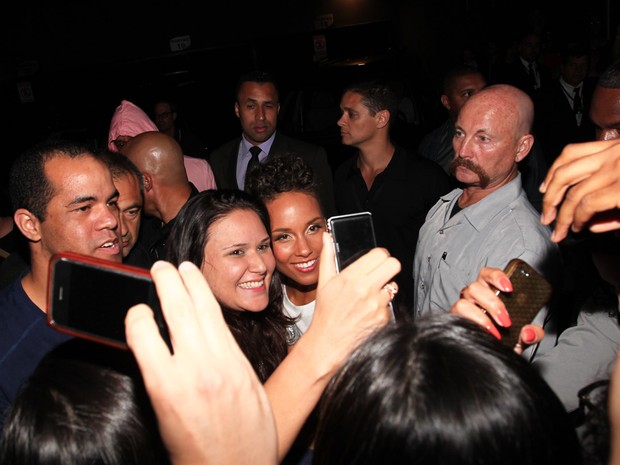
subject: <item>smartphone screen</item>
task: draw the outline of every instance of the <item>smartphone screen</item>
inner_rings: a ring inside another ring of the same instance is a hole
[[[372,249],[376,247],[376,241],[371,212],[361,212],[359,213],[333,216],[328,219],[328,227],[331,233],[335,249],[336,263],[336,267],[339,272],[351,263]]]
[[[503,301],[512,321],[512,325],[508,328],[496,325],[502,337],[502,342],[512,348],[518,341],[519,333],[522,326],[531,323],[540,310],[547,304],[551,296],[552,288],[549,282],[532,267],[521,259],[512,259],[504,270],[508,276],[513,287],[513,292],[505,292],[497,291],[498,297]]]
[[[48,321],[51,326],[70,334],[121,348],[127,348],[124,322],[127,310],[138,303],[147,303],[153,310],[161,335],[171,349],[170,341],[154,284],[147,270],[74,254],[58,254],[50,261],[50,282],[48,288]]]

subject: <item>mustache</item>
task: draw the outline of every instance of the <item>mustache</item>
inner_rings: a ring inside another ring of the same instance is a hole
[[[475,163],[469,158],[463,158],[457,155],[450,163],[449,168],[451,173],[454,174],[457,168],[461,166],[477,174],[479,178],[479,184],[481,188],[486,188],[490,182],[490,177],[481,166]]]

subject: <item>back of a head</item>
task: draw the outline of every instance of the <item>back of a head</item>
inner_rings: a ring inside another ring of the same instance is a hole
[[[247,176],[246,181],[245,190],[257,196],[264,202],[268,202],[275,199],[280,194],[287,192],[299,192],[307,194],[313,197],[320,203],[318,187],[313,170],[302,158],[294,154],[286,156],[281,156],[269,157],[265,163],[260,164]]]
[[[168,460],[157,432],[156,422],[145,392],[140,385],[128,375],[110,367],[81,360],[59,357],[51,354],[44,358],[12,404],[5,422],[0,445],[0,465],[59,465],[63,464],[80,465],[124,465],[167,464]]]
[[[139,134],[128,142],[124,150],[124,155],[128,157],[138,168],[143,173],[149,174],[169,185],[186,185],[188,182],[184,162],[184,156],[181,147],[177,141],[173,138],[164,133],[156,131],[152,131]]]
[[[48,203],[54,194],[53,188],[45,173],[45,165],[47,161],[60,156],[72,158],[84,156],[94,156],[92,150],[89,146],[79,142],[66,140],[48,140],[39,143],[20,154],[13,163],[10,171],[9,182],[9,189],[13,212],[22,207],[35,215],[39,220],[44,221]]]
[[[385,327],[358,348],[331,381],[321,401],[313,464],[326,465],[388,464],[445,465],[522,465],[581,464],[578,440],[567,414],[557,397],[529,364],[474,323],[449,313]]]

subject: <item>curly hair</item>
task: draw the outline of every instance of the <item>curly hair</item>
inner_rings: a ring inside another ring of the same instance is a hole
[[[291,154],[269,157],[265,163],[259,164],[256,168],[251,171],[246,179],[245,190],[250,193],[256,196],[265,203],[272,201],[281,194],[287,192],[299,192],[307,194],[315,198],[320,203],[318,187],[313,170],[299,155]]]

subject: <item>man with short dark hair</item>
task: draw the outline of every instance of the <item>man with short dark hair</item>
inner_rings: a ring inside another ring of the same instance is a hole
[[[72,252],[121,263],[122,256],[119,234],[118,194],[107,166],[86,146],[74,142],[52,141],[39,144],[23,153],[15,160],[10,173],[10,191],[15,225],[28,241],[30,253],[30,266],[19,278],[0,292],[0,418],[4,418],[6,408],[15,396],[22,383],[31,373],[44,355],[70,337],[49,327],[46,322],[46,302],[50,257],[59,252]]]
[[[419,154],[439,164],[447,174],[451,174],[449,168],[454,156],[452,141],[455,132],[454,125],[461,108],[467,99],[482,89],[486,86],[486,80],[481,71],[470,66],[460,65],[452,68],[446,72],[443,81],[443,92],[440,98],[441,103],[448,113],[448,118],[438,127],[423,137],[418,147]]]
[[[122,249],[123,263],[149,269],[153,262],[146,249],[138,242],[144,199],[144,186],[142,174],[132,161],[122,154],[103,149],[97,153],[108,167],[112,175],[114,184],[119,193],[118,201],[120,237]]]
[[[205,143],[186,125],[181,123],[182,118],[180,118],[178,106],[172,99],[160,98],[154,102],[153,109],[154,121],[160,131],[172,137],[180,144],[184,154],[191,157],[201,158],[205,158],[207,152]]]
[[[214,150],[209,157],[209,162],[213,170],[218,188],[237,188],[244,189],[245,178],[248,167],[254,156],[257,162],[262,162],[271,156],[286,156],[293,153],[303,158],[311,167],[318,182],[322,206],[327,217],[335,213],[332,172],[324,148],[313,144],[286,136],[277,131],[277,120],[280,109],[279,92],[275,78],[269,73],[262,71],[253,71],[240,77],[236,88],[234,109],[241,125],[242,135]]]
[[[392,141],[390,130],[396,120],[398,99],[392,87],[381,81],[365,81],[348,86],[341,99],[342,117],[337,121],[340,127],[342,144],[358,148],[357,154],[342,163],[336,170],[334,180],[336,203],[339,213],[344,214],[365,211],[372,213],[378,245],[385,248],[401,262],[402,271],[394,278],[400,288],[394,302],[396,315],[409,313],[413,302],[412,264],[419,230],[428,211],[440,196],[450,191],[452,184],[450,178],[437,163],[409,152]]]

